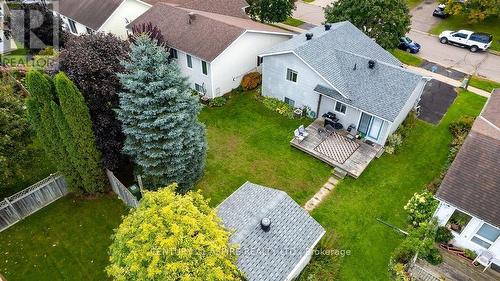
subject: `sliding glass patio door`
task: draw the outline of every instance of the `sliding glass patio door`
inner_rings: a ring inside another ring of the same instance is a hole
[[[366,113],[362,113],[358,126],[358,131],[371,138],[375,140],[379,139],[380,132],[382,128],[383,124],[383,120],[380,119],[376,117]]]

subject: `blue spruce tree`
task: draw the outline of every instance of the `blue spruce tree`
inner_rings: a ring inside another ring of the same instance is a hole
[[[139,35],[131,46],[130,60],[123,62],[126,72],[118,75],[125,91],[119,93],[120,101],[120,108],[116,110],[119,119],[122,123],[126,139],[123,150],[127,154],[133,159],[138,168],[137,172],[142,176],[146,187],[152,189],[166,186],[174,182],[179,184],[178,192],[184,192],[191,188],[202,175],[204,168],[207,148],[205,128],[198,120],[198,115],[201,109],[198,98],[193,95],[186,78],[182,76],[176,63],[170,63],[168,51],[146,35]]]

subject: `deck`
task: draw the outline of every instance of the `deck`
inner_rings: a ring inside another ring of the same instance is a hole
[[[383,147],[377,144],[371,145],[357,139],[350,139],[346,137],[348,133],[343,130],[339,130],[328,136],[319,134],[318,129],[323,128],[323,118],[318,118],[305,129],[309,134],[304,140],[300,141],[294,137],[290,142],[292,146],[315,157],[332,166],[341,169],[351,176],[355,178],[359,177],[373,159],[382,151]]]

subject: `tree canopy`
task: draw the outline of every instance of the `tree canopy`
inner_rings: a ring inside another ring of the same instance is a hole
[[[65,47],[60,54],[58,62],[61,71],[65,72],[83,94],[91,117],[97,147],[102,154],[103,165],[110,170],[116,170],[126,160],[121,151],[125,137],[122,131],[121,124],[115,115],[114,109],[118,107],[118,93],[121,89],[121,85],[116,73],[125,71],[120,61],[128,57],[128,43],[111,34],[97,33],[91,35],[75,36],[68,40]]]
[[[480,22],[484,20],[489,17],[496,17],[500,16],[500,5],[498,0],[469,0],[465,1],[447,0],[443,0],[441,1],[447,5],[445,11],[453,15],[465,15],[470,23],[475,23]]]
[[[292,15],[295,8],[295,0],[249,0],[248,2],[250,6],[248,12],[251,17],[262,22],[272,23],[277,22],[282,22]]]
[[[205,163],[207,145],[205,127],[197,120],[201,107],[197,96],[193,95],[186,78],[182,76],[177,63],[169,61],[169,54],[165,48],[157,45],[157,42],[144,35],[140,35],[131,46],[130,60],[124,61],[125,73],[118,74],[124,90],[119,93],[120,99],[120,107],[116,111],[119,119],[122,123],[126,139],[123,151],[130,156],[138,167],[137,173],[142,175],[146,187],[152,189],[168,185],[175,182],[179,184],[179,192],[187,191],[202,176]]]
[[[189,192],[183,196],[175,193],[176,186],[172,185],[154,192],[146,191],[137,208],[131,211],[115,231],[110,249],[110,264],[105,271],[115,280],[126,281],[142,280],[147,281],[159,280],[164,281],[173,280],[240,280],[241,275],[235,264],[236,259],[234,249],[229,243],[229,233],[221,226],[221,222],[214,210],[210,208],[200,192]]]
[[[328,22],[349,21],[368,36],[376,40],[377,43],[386,49],[392,49],[398,46],[400,37],[404,36],[410,29],[410,23],[409,9],[405,0],[340,0],[333,3],[325,8],[325,17]]]

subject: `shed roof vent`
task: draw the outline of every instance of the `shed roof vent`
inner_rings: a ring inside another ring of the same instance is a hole
[[[306,36],[306,40],[311,40],[313,36],[313,33],[306,33],[305,36]]]
[[[323,26],[325,27],[325,31],[327,31],[331,29],[331,24],[327,23]]]
[[[261,228],[266,232],[268,232],[270,229],[271,224],[271,220],[268,218],[266,217],[261,220]]]
[[[369,60],[368,62],[368,66],[371,70],[372,69],[375,67],[375,60]]]

